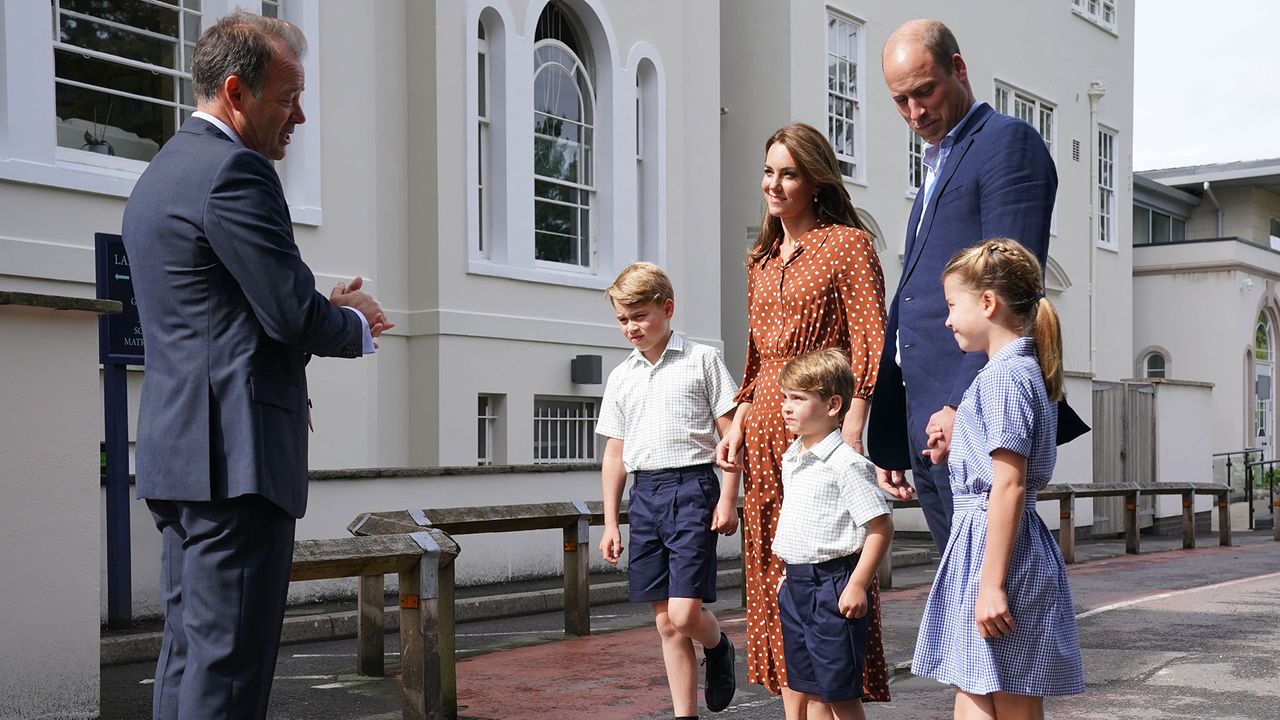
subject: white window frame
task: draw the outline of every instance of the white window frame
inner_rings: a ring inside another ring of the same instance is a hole
[[[907,196],[912,198],[916,196],[925,178],[926,169],[923,160],[923,148],[924,140],[913,130],[908,125],[907,130]]]
[[[3,36],[0,61],[0,180],[127,198],[147,163],[58,146],[53,118],[56,114],[51,5],[27,0],[0,0],[0,32]],[[323,221],[321,194],[319,44],[319,0],[283,0],[284,16],[304,31],[310,47],[302,61],[309,85],[302,97],[302,107],[309,120],[292,138],[288,155],[278,166],[294,223],[319,226]],[[202,31],[237,7],[256,12],[261,9],[260,0],[203,0]]]
[[[190,86],[190,66],[191,51],[201,32],[202,11],[176,6],[164,9],[177,13],[177,38],[170,38],[139,27],[126,25],[63,7],[64,0],[52,0],[53,26],[52,46],[56,57],[58,52],[108,62],[114,66],[149,72],[154,76],[166,76],[173,85],[174,100],[166,100],[153,96],[141,95],[106,86],[57,77],[55,59],[55,99],[58,86],[85,90],[110,98],[109,103],[118,100],[141,100],[152,106],[164,106],[176,130],[195,108]],[[174,44],[181,59],[180,67],[159,65],[97,49],[91,49],[63,42],[58,35],[64,17],[72,20],[126,31],[133,35]],[[121,148],[128,146],[130,132],[108,133],[111,106],[107,105],[101,118],[94,116],[92,129],[86,129],[86,139],[101,130],[100,138],[113,151],[111,155],[102,154],[97,158],[81,158],[86,163],[124,169],[145,167],[147,161],[114,152],[111,141]],[[55,154],[62,155],[65,149],[80,151],[87,142],[81,142],[80,128],[71,126],[69,118],[62,118],[68,129],[75,134],[72,146],[58,144]],[[196,29],[192,30],[188,21],[196,19]],[[184,90],[188,93],[184,101]]]
[[[1144,378],[1158,378],[1163,379],[1168,378],[1169,364],[1168,359],[1162,352],[1156,351],[1151,351],[1144,356],[1141,367]],[[1153,374],[1152,360],[1156,358],[1160,360],[1159,374]]]
[[[827,127],[827,137],[836,153],[844,179],[859,184],[865,184],[866,175],[865,130],[866,115],[864,111],[865,61],[864,22],[828,7],[826,13],[824,72]],[[841,93],[832,87],[831,64],[840,61],[848,62],[853,67],[855,80],[852,94]],[[836,33],[843,26],[852,27],[856,47],[851,49],[832,48],[831,43],[831,24],[836,23]],[[843,143],[836,143],[835,126],[844,123],[853,124],[853,156],[843,151]],[[834,112],[835,103],[852,104],[852,116]],[[846,163],[852,167],[852,174],[845,173]]]
[[[1117,190],[1115,181],[1118,133],[1104,126],[1098,125],[1097,156],[1094,160],[1097,164],[1097,186],[1094,190],[1097,194],[1097,221],[1094,231],[1098,247],[1113,250],[1118,249],[1117,226]]]
[[[598,462],[600,454],[595,429],[599,417],[600,399],[587,397],[535,396],[533,415],[533,464],[562,464],[588,462]],[[547,450],[558,449],[562,440],[566,442],[567,451],[563,454],[548,452],[540,456],[539,443],[546,443]],[[554,409],[540,406],[544,403],[561,403],[576,404],[576,407]],[[572,455],[572,447],[577,444],[578,454]],[[565,414],[560,414],[561,409],[565,410]]]
[[[491,180],[493,172],[492,145],[492,73],[490,69],[490,58],[488,36],[491,31],[481,21],[476,23],[477,31],[476,71],[478,80],[476,93],[477,111],[477,170],[475,224],[475,251],[479,257],[492,258],[492,213]],[[478,36],[481,29],[486,35],[482,38]]]
[[[557,47],[575,60],[575,66],[567,69],[570,75],[581,74],[587,86],[587,97],[580,98],[583,109],[582,132],[591,139],[580,143],[589,158],[579,173],[579,182],[572,182],[537,174],[535,169],[532,182],[544,182],[575,190],[585,195],[585,201],[573,204],[541,198],[542,203],[572,207],[579,215],[578,231],[585,234],[585,246],[578,250],[586,255],[585,262],[576,263],[542,260],[537,258],[537,243],[536,208],[540,201],[534,192],[535,217],[534,262],[535,267],[554,269],[563,272],[594,274],[597,266],[599,229],[597,225],[598,193],[596,158],[598,154],[597,141],[597,108],[599,101],[587,58],[582,58],[564,43],[554,39],[544,39],[534,44],[535,58],[538,50],[544,47]],[[534,75],[529,79],[532,83],[547,64],[542,67],[537,66],[535,60]],[[580,218],[583,210],[588,214],[584,228]],[[535,118],[541,114],[535,109]],[[580,234],[576,241],[582,243]],[[536,145],[536,131],[533,135]]]
[[[1074,14],[1103,29],[1115,34],[1117,33],[1117,15],[1116,0],[1071,0],[1071,9]]]
[[[479,394],[477,405],[477,466],[489,466],[494,465],[496,428],[499,420],[499,397],[491,394]]]
[[[465,44],[465,93],[458,96],[466,107],[466,181],[451,200],[467,207],[467,252],[462,255],[466,274],[599,290],[605,289],[621,269],[637,259],[638,250],[661,264],[666,252],[666,149],[667,139],[666,78],[660,53],[644,40],[631,45],[629,51],[620,50],[610,18],[601,2],[572,3],[569,7],[585,35],[582,61],[594,68],[593,85],[596,97],[595,148],[594,265],[589,271],[559,263],[535,262],[533,179],[533,56],[539,12],[528,12],[518,23],[508,3],[500,0],[467,0]],[[481,256],[476,235],[479,136],[477,111],[476,24],[484,16],[490,77],[491,175],[487,180],[491,211],[490,257]],[[648,242],[641,243],[636,220],[639,193],[634,141],[636,131],[635,72],[641,59],[651,60],[656,71],[652,116],[645,107],[644,133],[655,141],[645,152],[646,175],[655,170],[655,182],[644,187],[645,203],[655,202],[646,215],[645,229],[656,228],[657,259],[648,256]]]
[[[994,86],[992,106],[998,112],[1025,120],[1041,135],[1051,156],[1056,160],[1056,105],[1036,95],[1004,81],[996,80]],[[1020,106],[1028,109],[1027,113],[1018,113]]]

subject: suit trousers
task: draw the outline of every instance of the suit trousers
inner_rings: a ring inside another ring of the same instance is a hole
[[[164,636],[157,665],[153,695],[154,720],[191,720],[265,717],[276,662],[291,568],[295,519],[265,498],[253,494],[210,501],[147,500],[163,541],[160,586],[165,615]]]
[[[912,477],[927,525],[938,552],[942,553],[946,546],[950,533],[953,505],[949,469],[946,463],[935,464],[922,454],[926,447],[916,433],[908,433],[908,441],[911,463]],[[910,428],[924,428],[929,418],[924,418],[917,422],[908,412]]]

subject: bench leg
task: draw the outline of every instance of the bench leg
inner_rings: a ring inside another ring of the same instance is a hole
[[[576,636],[590,635],[589,560],[588,546],[590,514],[588,514],[573,524],[564,528],[564,623],[566,634]]]
[[[1218,495],[1219,531],[1219,544],[1222,546],[1231,546],[1231,540],[1230,495],[1230,490]]]
[[[1182,494],[1182,504],[1183,508],[1182,517],[1183,549],[1191,549],[1196,548],[1194,506],[1194,492],[1187,492]]]
[[[453,563],[440,569],[438,578],[439,598],[437,628],[441,707],[442,719],[447,720],[457,720],[458,711],[457,698],[456,665],[455,575]]]
[[[1140,554],[1140,544],[1137,500],[1138,502],[1138,493],[1135,491],[1125,494],[1125,505],[1124,518],[1126,554]]]
[[[380,575],[362,576],[358,579],[357,674],[369,676],[383,676],[385,672],[385,610],[384,606],[385,594],[384,576]]]
[[[443,712],[438,629],[440,601],[439,594],[439,551],[433,540],[423,532],[414,536],[425,536],[426,540],[435,550],[426,549],[419,564],[413,569],[399,574],[401,659],[403,692],[402,715],[406,720],[447,720]]]
[[[1060,499],[1060,519],[1059,540],[1060,550],[1065,562],[1069,564],[1075,562],[1074,550],[1075,546],[1075,530],[1074,493]]]

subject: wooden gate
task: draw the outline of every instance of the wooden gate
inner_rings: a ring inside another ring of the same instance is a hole
[[[1155,482],[1155,389],[1151,383],[1093,381],[1093,449],[1094,483],[1115,483],[1126,482],[1147,485]],[[1093,535],[1107,535],[1124,532],[1123,516],[1124,502],[1122,498],[1101,497],[1094,500]],[[1154,498],[1146,496],[1139,499],[1139,527],[1150,527],[1154,516]]]

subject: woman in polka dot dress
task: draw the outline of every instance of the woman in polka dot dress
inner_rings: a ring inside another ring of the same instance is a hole
[[[830,718],[820,706],[806,708],[803,696],[788,690],[776,593],[784,564],[770,551],[782,499],[781,457],[793,439],[783,426],[778,374],[787,360],[814,350],[837,347],[849,354],[856,382],[853,401],[841,430],[846,443],[862,453],[862,433],[884,341],[884,280],[871,237],[864,229],[843,185],[836,156],[823,134],[809,125],[795,124],[776,131],[767,142],[762,188],[767,211],[758,239],[748,256],[748,304],[749,334],[746,366],[733,427],[720,445],[720,462],[727,467],[737,466],[740,450],[745,450],[744,571],[748,597],[748,680],[783,696],[787,720]],[[878,585],[868,588],[870,632],[863,701],[888,701],[888,685],[880,627]]]

